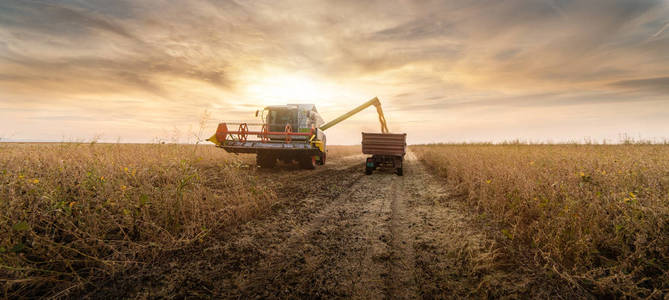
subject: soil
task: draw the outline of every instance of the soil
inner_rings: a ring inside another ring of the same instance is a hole
[[[389,298],[407,299],[420,298],[500,297],[520,298],[571,297],[569,290],[562,286],[550,286],[541,273],[527,263],[507,258],[499,249],[500,232],[482,223],[473,212],[464,207],[454,189],[432,175],[410,152],[406,157],[403,177],[397,176],[391,171],[377,171],[368,176],[364,175],[364,157],[360,155],[334,159],[313,171],[301,170],[294,166],[279,166],[270,170],[252,169],[262,181],[274,187],[282,201],[264,216],[232,228],[227,228],[188,248],[166,253],[153,264],[131,269],[84,295],[89,297],[174,298],[354,298],[374,299]]]

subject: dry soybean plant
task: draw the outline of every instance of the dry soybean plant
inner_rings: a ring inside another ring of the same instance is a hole
[[[497,225],[505,250],[515,255],[534,257],[549,273],[559,276],[577,288],[599,295],[642,297],[656,297],[669,292],[669,148],[665,145],[636,144],[618,145],[526,145],[518,144],[438,145],[416,146],[412,148],[420,159],[464,194],[468,204],[479,212],[482,218]]]
[[[256,185],[253,174],[240,169],[243,164],[231,156],[211,146],[200,146],[195,152],[192,145],[140,145],[64,143],[60,144],[0,144],[0,279],[5,297],[64,296],[130,267],[147,263],[165,251],[179,249],[201,240],[213,230],[246,220],[268,208],[277,198],[272,191]]]

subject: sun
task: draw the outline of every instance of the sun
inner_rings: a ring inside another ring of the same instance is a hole
[[[258,77],[246,86],[245,93],[249,98],[262,105],[275,105],[293,103],[310,103],[324,108],[332,106],[336,106],[346,102],[351,96],[351,92],[347,89],[333,82],[314,76],[299,74],[284,74],[274,74]]]
[[[283,102],[290,101],[312,101],[316,99],[322,99],[328,96],[323,94],[327,92],[323,84],[309,77],[292,75],[284,75],[280,76],[268,77],[260,79],[260,80],[249,85],[247,91],[251,94],[267,99],[269,101],[279,101]]]

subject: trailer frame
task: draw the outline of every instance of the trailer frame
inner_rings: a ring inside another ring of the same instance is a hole
[[[406,133],[368,133],[362,132],[362,152],[371,156],[366,159],[365,168],[365,175],[371,175],[375,169],[376,170],[380,168],[390,168],[395,169],[396,174],[403,177],[403,163],[406,152]]]

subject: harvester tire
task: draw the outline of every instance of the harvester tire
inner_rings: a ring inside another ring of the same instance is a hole
[[[324,165],[325,163],[327,154],[324,151],[322,154],[321,152],[320,158],[321,159],[317,161],[318,166],[319,165]]]
[[[276,158],[271,155],[258,153],[256,158],[257,164],[258,165],[262,168],[270,169],[274,167],[276,164]]]
[[[366,168],[365,170],[365,174],[367,175],[371,175],[373,173],[373,169],[371,168]]]
[[[310,170],[315,169],[316,165],[316,160],[314,156],[304,156],[299,159],[299,164],[302,169],[308,169]]]
[[[401,168],[397,168],[397,175],[399,176],[403,176],[403,168],[399,167]]]

